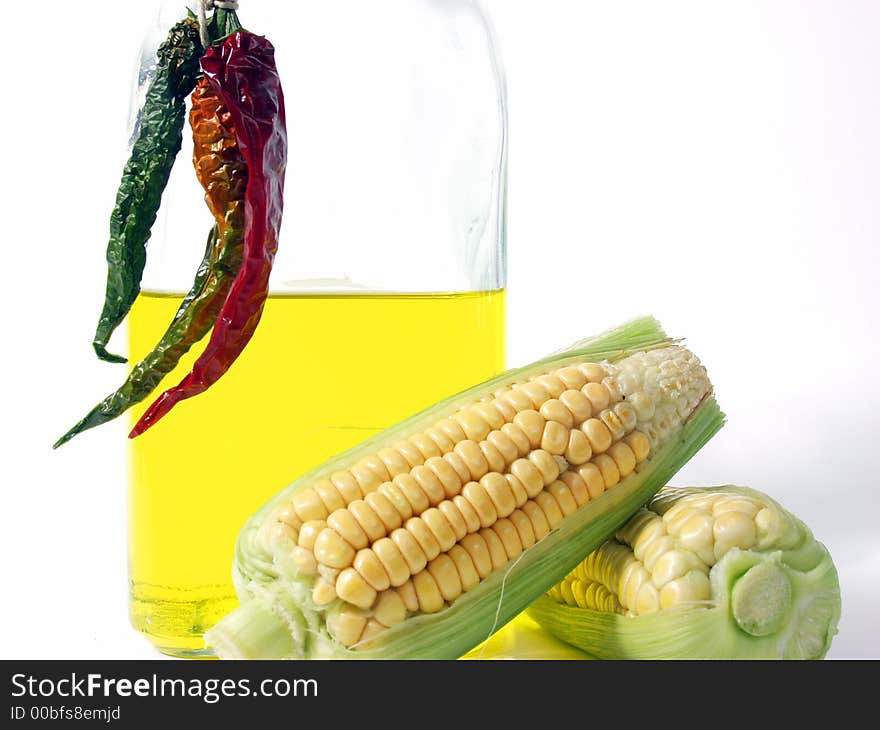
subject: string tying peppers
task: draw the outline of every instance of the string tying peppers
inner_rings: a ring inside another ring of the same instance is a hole
[[[125,361],[104,349],[113,330],[124,318],[138,294],[145,261],[147,241],[173,161],[180,147],[183,112],[183,97],[195,87],[190,119],[195,141],[194,161],[198,178],[206,190],[206,201],[216,221],[192,286],[158,345],[133,368],[123,385],[95,407],[55,444],[56,448],[83,431],[108,422],[148,396],[183,357],[213,327],[209,344],[182,383],[161,395],[135,426],[132,437],[148,429],[180,401],[205,391],[226,372],[248,344],[259,323],[266,300],[282,215],[287,146],[283,93],[274,60],[274,49],[266,39],[243,30],[233,8],[217,8],[205,29],[212,44],[201,59],[202,76],[197,75],[194,62],[202,52],[198,26],[191,17],[176,25],[160,50],[157,73],[147,97],[141,128],[121,185],[111,224],[107,297],[95,341],[95,350],[103,359]]]
[[[210,330],[228,294],[242,261],[244,238],[244,204],[248,173],[247,166],[238,147],[231,115],[206,79],[201,78],[193,94],[190,121],[193,130],[194,150],[193,160],[198,179],[206,190],[206,202],[216,221],[209,237],[205,256],[198,270],[193,286],[181,304],[171,324],[156,347],[134,367],[123,385],[100,403],[55,444],[56,448],[83,431],[103,424],[114,419],[148,396],[178,363],[183,355]]]
[[[210,341],[190,372],[178,385],[162,394],[149,408],[131,431],[132,438],[145,432],[181,401],[204,392],[225,374],[247,345],[256,330],[268,295],[270,274],[275,255],[283,208],[283,191],[287,152],[287,143],[283,94],[274,58],[274,48],[267,39],[241,30],[208,50],[201,62],[207,81],[228,107],[236,130],[237,141],[248,167],[249,178],[245,198],[245,247],[242,265],[214,326]]]
[[[146,247],[174,161],[181,147],[185,113],[185,100],[195,86],[202,50],[197,22],[188,17],[174,26],[165,42],[160,46],[155,76],[148,90],[140,118],[138,132],[118,190],[115,206],[110,218],[110,235],[106,254],[108,269],[105,299],[93,343],[96,354],[102,360],[119,363],[126,362],[125,358],[108,352],[106,347],[113,332],[126,316],[140,291],[140,284],[146,261]]]

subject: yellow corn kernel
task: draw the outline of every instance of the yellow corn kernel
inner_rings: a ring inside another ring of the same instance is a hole
[[[344,539],[333,528],[325,528],[319,534],[314,544],[314,557],[319,563],[332,568],[342,569],[351,565],[357,552],[351,544]]]
[[[551,398],[542,404],[539,410],[540,415],[544,418],[546,422],[553,422],[563,427],[566,431],[571,429],[574,425],[574,418],[571,413],[565,406],[562,401],[555,398]]]
[[[387,531],[382,521],[365,500],[356,500],[349,505],[348,510],[351,514],[363,532],[367,537],[369,544],[379,539],[385,535]]]
[[[377,592],[352,568],[347,568],[340,573],[335,586],[338,596],[344,601],[360,608],[368,608],[372,605],[376,598]]]
[[[519,427],[528,440],[531,449],[538,448],[542,439],[545,425],[545,420],[541,414],[535,410],[526,410],[518,413],[513,422],[515,426]]]
[[[428,561],[430,561],[440,553],[440,545],[436,537],[421,517],[413,517],[405,523],[404,528],[415,540]]]
[[[467,592],[480,584],[480,576],[473,561],[467,551],[459,543],[450,550],[448,554],[455,564],[461,583],[463,592]]]
[[[407,565],[410,575],[414,575],[423,570],[428,560],[427,556],[413,535],[407,529],[401,528],[391,533],[390,538],[402,555]]]
[[[576,512],[578,505],[571,491],[563,481],[558,480],[547,486],[547,492],[553,496],[564,516],[567,516]]]
[[[591,463],[587,463],[577,469],[576,473],[581,477],[587,487],[590,499],[597,499],[606,491],[604,478],[596,465]]]
[[[299,530],[297,543],[299,546],[309,550],[313,550],[318,536],[326,528],[326,522],[323,520],[311,520],[303,524]]]
[[[425,524],[431,532],[438,543],[442,553],[447,552],[457,541],[456,536],[450,524],[442,512],[436,508],[431,508],[423,513],[420,519],[424,521]]]
[[[593,408],[592,403],[588,397],[578,389],[572,389],[564,391],[559,397],[559,400],[571,414],[573,425],[579,425],[591,417],[593,413]]]
[[[518,533],[523,549],[527,549],[533,546],[537,540],[535,529],[528,517],[521,509],[515,509],[508,518],[514,526]]]
[[[491,501],[499,518],[506,518],[516,507],[516,500],[509,484],[502,474],[495,472],[491,472],[480,479],[480,484],[483,488]]]
[[[452,602],[463,592],[461,580],[457,569],[454,562],[447,554],[444,553],[439,555],[433,560],[428,563],[427,570],[436,582],[441,595],[446,602]]]
[[[344,646],[352,646],[358,643],[367,625],[367,617],[359,612],[348,609],[328,615],[327,624],[328,631],[336,640]]]
[[[352,513],[347,509],[341,509],[331,514],[327,519],[328,528],[334,530],[347,542],[356,549],[360,549],[368,546],[370,542],[367,535],[357,521]]]
[[[510,473],[504,475],[505,480],[507,481],[514,498],[515,503],[517,508],[522,507],[528,500],[528,494],[523,484],[516,476]]]
[[[383,535],[401,526],[403,519],[401,515],[387,496],[381,490],[367,494],[364,500],[369,507],[381,521],[384,528]]]
[[[592,457],[592,449],[589,440],[581,430],[573,429],[568,434],[568,441],[564,453],[565,459],[569,464],[580,465],[588,462]]]
[[[470,502],[462,495],[458,495],[452,500],[454,504],[460,511],[466,523],[467,533],[475,533],[481,528],[481,521],[478,514]]]
[[[316,580],[312,595],[314,603],[320,606],[327,605],[333,602],[337,597],[334,583],[331,583],[323,579]]]
[[[427,498],[429,505],[436,505],[446,497],[446,491],[442,483],[433,470],[423,464],[412,469],[410,473]]]
[[[625,442],[621,441],[612,445],[607,453],[614,461],[617,467],[620,479],[624,479],[634,471],[637,463],[635,453]]]
[[[582,388],[582,392],[590,401],[593,413],[599,413],[605,410],[612,402],[611,395],[605,385],[597,382],[590,382]]]
[[[400,474],[407,473],[411,467],[396,449],[386,448],[377,452],[377,456],[385,466],[389,473],[391,479]]]
[[[483,538],[487,546],[492,565],[492,570],[498,570],[505,566],[507,562],[507,554],[503,544],[497,534],[491,528],[484,528],[479,533]]]
[[[594,458],[592,462],[599,470],[604,481],[606,490],[611,489],[619,483],[620,479],[620,473],[616,463],[608,454],[600,454]]]
[[[529,454],[528,460],[532,462],[537,468],[541,475],[544,486],[547,486],[558,478],[560,471],[559,464],[550,453],[542,449],[536,449]]]
[[[597,418],[590,418],[582,424],[581,429],[587,438],[594,454],[602,454],[610,447],[613,441],[612,433],[604,423]]]
[[[402,552],[391,538],[383,538],[372,545],[372,550],[382,565],[389,577],[389,581],[392,586],[397,587],[406,582],[409,578],[411,574],[410,567],[404,557]]]
[[[298,516],[304,523],[309,521],[326,519],[329,513],[318,495],[313,489],[309,489],[294,495],[292,502],[293,508]]]
[[[650,442],[644,434],[638,431],[634,431],[624,439],[625,443],[632,449],[637,461],[639,463],[647,458],[650,452]]]
[[[406,617],[407,610],[403,600],[396,590],[388,590],[380,595],[373,609],[373,617],[385,627],[392,627],[404,621]]]
[[[444,606],[444,600],[439,587],[433,576],[426,570],[414,576],[412,581],[418,600],[419,611],[428,614],[440,611]]]
[[[578,390],[586,384],[586,377],[576,366],[568,366],[556,370],[556,376],[565,386],[568,389]]]
[[[309,576],[317,574],[317,563],[313,551],[298,546],[292,549],[292,557],[298,572],[303,575]]]
[[[314,487],[315,492],[323,504],[328,515],[337,509],[343,508],[347,505],[343,497],[339,491],[330,480],[325,478],[317,481]]]
[[[391,584],[389,575],[373,549],[363,549],[358,552],[353,563],[353,568],[374,591],[379,592],[387,590]]]

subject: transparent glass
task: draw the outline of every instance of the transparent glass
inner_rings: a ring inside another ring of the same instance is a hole
[[[246,29],[269,36],[275,47],[286,99],[289,145],[284,218],[268,303],[256,336],[228,374],[205,394],[179,405],[164,421],[130,444],[129,508],[131,615],[133,625],[165,652],[185,656],[202,654],[201,634],[236,603],[230,579],[235,536],[248,515],[303,471],[437,400],[491,376],[504,368],[505,215],[507,122],[504,79],[493,36],[482,7],[469,0],[293,0],[284,3],[241,0],[239,17]],[[189,162],[193,146],[184,134],[184,148],[176,166],[150,244],[142,294],[130,315],[130,355],[139,358],[157,341],[191,283],[212,221]],[[179,3],[165,3],[157,27],[146,40],[139,79],[149,80],[149,62],[166,29],[179,17]],[[196,352],[162,383],[163,389],[179,381],[191,365]]]

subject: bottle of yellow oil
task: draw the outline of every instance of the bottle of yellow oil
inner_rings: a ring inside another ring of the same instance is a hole
[[[164,652],[182,655],[201,653],[203,632],[237,604],[230,577],[235,538],[247,517],[294,478],[315,465],[438,400],[502,371],[504,363],[504,291],[408,295],[287,295],[270,297],[256,336],[228,374],[206,393],[184,403],[153,429],[130,442],[129,512],[130,606],[132,624]],[[140,297],[130,316],[130,343],[133,356],[146,353],[159,338],[178,307],[180,297],[147,293]],[[177,383],[193,364],[190,356],[160,387]],[[132,411],[136,420],[149,401]]]
[[[504,78],[491,29],[480,3],[425,0],[323,0],[319,3],[248,4],[246,26],[272,40],[286,101],[288,146],[283,219],[268,302],[254,337],[228,372],[206,392],[183,402],[146,433],[129,442],[130,613],[134,626],[166,654],[202,656],[204,631],[236,605],[230,574],[236,535],[252,512],[307,469],[431,404],[500,372],[504,368],[505,244],[507,113]],[[150,240],[141,294],[129,317],[130,361],[135,362],[156,344],[192,283],[212,221],[191,165],[192,135],[187,133]],[[180,0],[163,0],[164,14],[145,44],[140,81],[150,79],[156,42],[181,15]],[[130,416],[138,419],[155,396],[182,379],[204,346],[199,345]]]

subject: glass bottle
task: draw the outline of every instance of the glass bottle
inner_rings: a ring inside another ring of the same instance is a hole
[[[129,514],[130,614],[133,625],[164,652],[186,657],[203,653],[201,634],[237,603],[230,578],[235,538],[246,517],[300,473],[428,405],[504,370],[506,103],[503,73],[485,11],[473,0],[293,0],[283,3],[242,0],[238,15],[246,29],[269,36],[275,47],[286,99],[289,145],[284,218],[269,299],[258,332],[231,370],[208,392],[183,403],[154,428],[130,443]],[[157,341],[192,282],[211,222],[190,162],[191,144],[187,134],[151,239],[141,295],[130,316],[130,356],[139,358]],[[155,393],[180,381],[201,348],[197,347]],[[161,18],[164,32],[176,19],[167,2]],[[137,420],[151,399],[131,413]]]

